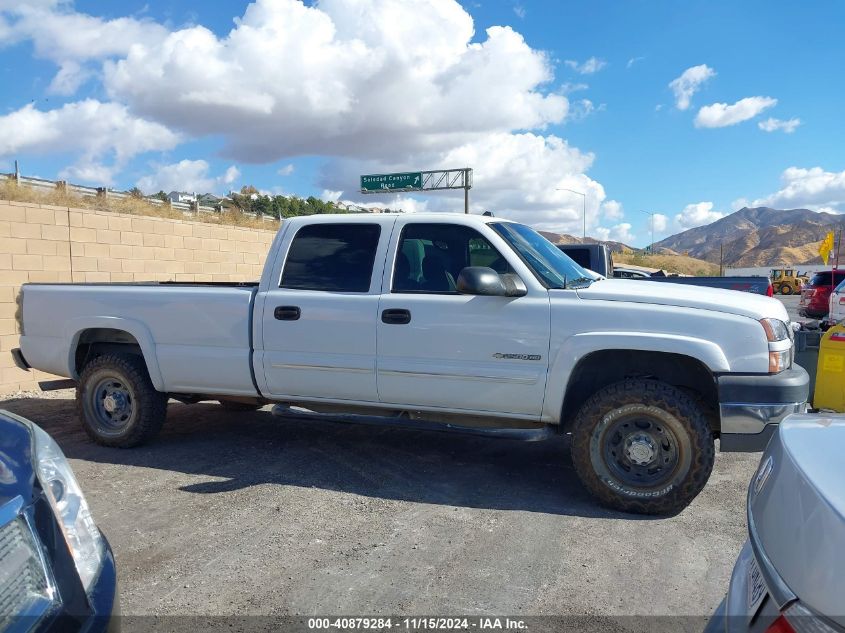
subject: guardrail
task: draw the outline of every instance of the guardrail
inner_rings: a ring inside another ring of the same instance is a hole
[[[54,181],[40,178],[23,176],[15,173],[9,174],[0,174],[0,180],[14,181],[19,185],[43,191],[63,191],[68,194],[84,197],[95,197],[105,199],[119,199],[136,198],[152,205],[181,211],[188,216],[200,213],[215,213],[220,211],[221,207],[216,208],[195,203],[179,202],[152,197],[144,197],[138,198],[129,192],[114,190],[104,187],[91,187],[69,183],[65,181]],[[275,217],[259,214],[243,213],[245,215],[266,221],[279,222]]]

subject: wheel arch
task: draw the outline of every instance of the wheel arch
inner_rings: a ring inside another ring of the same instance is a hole
[[[651,378],[677,387],[688,393],[701,403],[714,434],[719,432],[718,395],[716,379],[710,368],[698,358],[679,353],[632,349],[609,349],[594,351],[580,358],[569,375],[560,412],[560,421],[564,430],[570,428],[580,408],[592,394],[611,384],[633,378]]]
[[[67,325],[66,338],[70,340],[67,362],[70,376],[77,380],[86,362],[100,353],[107,351],[135,354],[141,357],[145,365],[151,381],[156,390],[165,391],[164,381],[157,360],[154,341],[151,334],[145,325],[139,321],[120,317],[87,317],[83,319],[74,319]]]

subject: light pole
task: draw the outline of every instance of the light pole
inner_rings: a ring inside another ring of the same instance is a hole
[[[654,252],[653,250],[654,246],[654,218],[655,212],[648,212],[641,210],[639,211],[642,213],[650,216],[651,234],[651,242],[650,246],[649,251],[653,256]]]
[[[583,238],[587,237],[586,236],[586,195],[585,193],[566,188],[556,188],[556,191],[566,191],[578,195],[582,196],[583,204]]]

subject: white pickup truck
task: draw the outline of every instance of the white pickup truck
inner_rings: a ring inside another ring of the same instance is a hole
[[[793,363],[793,341],[786,310],[778,300],[727,290],[596,278],[527,226],[497,218],[454,214],[317,215],[285,221],[275,239],[259,283],[25,284],[19,297],[20,349],[13,351],[18,364],[75,379],[79,414],[84,428],[97,443],[128,448],[151,438],[162,427],[169,397],[186,403],[214,399],[231,408],[254,408],[272,402],[337,416],[516,437],[536,438],[554,432],[571,433],[571,456],[580,479],[603,503],[620,510],[647,513],[673,513],[685,507],[704,487],[714,463],[714,438],[720,438],[722,450],[762,450],[779,421],[787,414],[804,410],[808,392],[808,374]]]

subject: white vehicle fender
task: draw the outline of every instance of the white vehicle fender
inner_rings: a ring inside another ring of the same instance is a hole
[[[562,341],[557,350],[550,350],[550,362],[547,386],[547,395],[544,402],[543,419],[547,421],[559,421],[569,380],[579,362],[593,352],[612,350],[635,350],[678,354],[698,359],[713,373],[730,372],[730,365],[723,350],[714,342],[694,337],[672,334],[621,332],[609,332],[605,331],[576,334]]]
[[[99,316],[86,316],[72,319],[65,324],[64,340],[70,341],[68,352],[68,375],[78,380],[79,376],[75,369],[75,354],[81,334],[86,330],[94,328],[104,328],[124,331],[133,336],[140,346],[151,381],[156,390],[165,391],[165,384],[157,360],[155,343],[151,334],[147,327],[140,321],[123,317]]]

